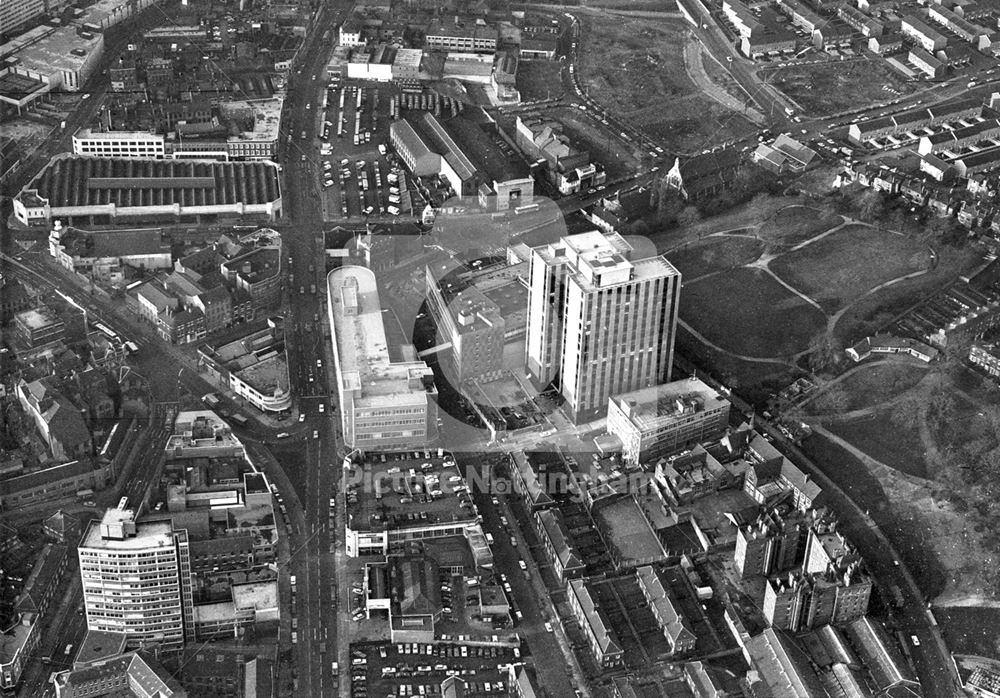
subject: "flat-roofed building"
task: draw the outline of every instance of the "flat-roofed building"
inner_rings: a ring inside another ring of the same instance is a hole
[[[0,4],[0,35],[8,35],[45,13],[47,8],[45,0],[6,0]]]
[[[172,257],[169,238],[158,228],[89,232],[62,225],[56,220],[48,239],[50,256],[63,268],[94,280],[119,287],[125,286],[127,268],[146,271],[171,269]]]
[[[21,342],[23,346],[29,349],[38,349],[62,340],[65,335],[65,322],[47,306],[41,305],[36,308],[22,311],[14,316],[14,335]]]
[[[725,431],[728,421],[730,403],[726,398],[697,378],[689,378],[614,396],[608,399],[607,431],[620,439],[623,445],[623,460],[633,464],[648,463],[690,445],[719,436]]]
[[[258,410],[267,413],[273,413],[291,409],[292,398],[283,327],[279,327],[276,322],[269,320],[268,327],[213,346],[206,345],[199,348],[199,365]]]
[[[387,341],[375,273],[364,267],[347,265],[330,272],[327,278],[328,308],[340,400],[340,414],[344,440],[347,446],[364,450],[425,447],[437,439],[437,396],[432,369],[423,361],[417,360],[412,346],[390,348]]]
[[[439,274],[429,264],[425,268],[425,278],[428,295],[428,305],[437,327],[438,343],[451,343],[446,355],[448,360],[446,374],[456,388],[466,381],[488,381],[500,377],[503,370],[503,351],[505,331],[505,322],[496,303],[474,286],[465,283],[452,274]],[[461,271],[465,267],[457,267],[456,271]]]
[[[163,159],[166,152],[165,137],[161,134],[138,131],[111,131],[99,132],[83,127],[72,136],[73,154],[101,157],[148,158]]]
[[[80,570],[88,628],[92,630],[125,633],[129,647],[151,642],[178,644],[194,639],[193,598],[187,531],[174,529],[170,521],[137,522],[133,511],[116,509],[106,511],[103,519],[89,524],[79,547]]]
[[[496,50],[498,35],[496,26],[490,25],[481,20],[470,18],[465,20],[453,16],[452,21],[444,20],[436,22],[427,28],[425,32],[425,49],[438,51],[480,53],[491,53]]]
[[[680,274],[663,256],[632,260],[633,247],[619,235],[594,231],[560,238],[559,242],[533,248],[529,272],[529,312],[525,362],[532,381],[545,388],[557,377],[571,417],[579,423],[606,413],[610,396],[659,385],[670,375],[679,298]]]
[[[97,68],[104,51],[104,37],[100,30],[86,31],[77,26],[71,25],[54,27],[43,25],[28,32],[0,48],[0,54],[9,58],[13,73],[45,83],[45,92],[59,89],[72,92],[79,91]]]

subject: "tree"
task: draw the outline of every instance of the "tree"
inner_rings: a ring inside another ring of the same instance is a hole
[[[836,366],[841,356],[840,350],[833,338],[825,331],[820,333],[815,337],[810,345],[808,356],[808,361],[810,370],[816,373]]]
[[[869,189],[858,199],[858,215],[862,220],[870,222],[880,219],[884,215],[885,209],[885,202],[881,193],[877,191]]]
[[[838,414],[847,411],[849,404],[849,396],[843,387],[838,383],[827,386],[813,401],[812,406],[812,411],[821,414]]]
[[[910,429],[918,427],[924,415],[925,406],[922,400],[915,398],[908,398],[897,403],[890,420],[899,427]]]
[[[686,205],[677,215],[677,224],[683,227],[688,227],[695,224],[701,220],[701,215],[696,206],[690,205]]]
[[[748,217],[752,225],[761,225],[770,217],[771,213],[770,196],[765,193],[758,193],[753,196],[746,206]]]

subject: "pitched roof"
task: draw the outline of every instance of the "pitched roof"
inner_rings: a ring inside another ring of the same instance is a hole
[[[603,654],[614,654],[622,652],[621,646],[614,630],[608,624],[605,619],[603,610],[596,604],[584,580],[580,579],[570,580],[569,586],[583,613],[586,622],[586,626],[591,635],[597,642]]]
[[[582,567],[583,563],[571,542],[560,511],[551,509],[547,509],[536,513],[543,530],[563,569],[572,569]]]

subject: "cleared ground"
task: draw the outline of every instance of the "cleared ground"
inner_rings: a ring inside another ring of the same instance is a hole
[[[569,106],[552,108],[545,115],[552,117],[563,125],[565,132],[579,147],[588,151],[594,161],[602,163],[607,171],[609,179],[613,179],[634,174],[641,163],[637,157],[632,145],[627,143],[586,112]]]
[[[516,86],[520,93],[522,101],[527,102],[561,97],[563,90],[560,74],[563,63],[558,61],[530,60],[524,60],[519,63],[516,78]]]
[[[576,77],[591,97],[619,116],[628,120],[663,142],[671,150],[682,152],[700,151],[710,143],[716,143],[748,133],[756,128],[749,120],[701,93],[682,68],[684,36],[688,26],[682,18],[623,17],[596,11],[579,13],[582,26]]]
[[[922,242],[900,235],[880,231],[867,226],[849,225],[817,241],[785,254],[771,262],[770,268],[787,282],[816,300],[829,312],[836,311],[881,284],[904,275],[929,268],[932,261],[931,249]]]
[[[686,285],[681,296],[680,316],[710,341],[722,348],[738,354],[766,358],[791,356],[806,349],[816,334],[825,328],[826,318],[820,311],[786,289],[762,269],[740,268]]]
[[[905,95],[913,91],[912,84],[899,79],[882,60],[863,60],[832,61],[760,71],[761,76],[801,106],[809,115],[820,116],[838,113],[842,111],[896,98],[898,94],[890,92],[882,87],[887,85]]]

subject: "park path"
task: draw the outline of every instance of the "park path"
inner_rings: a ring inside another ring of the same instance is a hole
[[[717,351],[741,360],[759,363],[770,363],[788,367],[798,370],[798,367],[794,363],[780,359],[756,357],[737,353],[719,346],[705,337],[683,320],[678,319],[678,324],[688,331],[700,342],[706,346]]]
[[[823,387],[811,393],[808,398],[800,403],[798,407],[803,408],[832,386],[836,385],[845,380],[855,373],[878,365],[894,363],[907,365],[917,369],[928,370],[928,365],[915,359],[894,355],[890,355],[875,361],[865,361],[859,363],[827,382]],[[854,410],[844,412],[813,414],[801,417],[806,420],[832,421],[837,420],[848,420],[870,415],[903,399],[927,377],[920,380],[913,386],[900,394],[876,404]]]
[[[849,303],[828,318],[827,332],[832,336],[836,325],[844,314],[855,305],[864,299],[875,293],[898,283],[921,276],[929,272],[928,268],[905,274],[882,283],[874,287]]]

